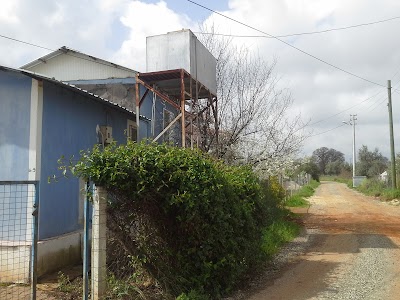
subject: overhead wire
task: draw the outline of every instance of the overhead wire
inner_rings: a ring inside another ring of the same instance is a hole
[[[237,23],[262,33],[265,34],[263,37],[274,38],[292,48],[321,62],[350,75],[379,86],[384,87],[384,86],[378,83],[374,82],[338,67],[311,54],[284,41],[280,39],[282,37],[295,36],[295,35],[312,34],[320,33],[337,30],[342,30],[357,27],[370,25],[389,21],[399,19],[400,17],[395,17],[387,19],[374,22],[360,24],[344,27],[338,28],[334,28],[318,32],[313,32],[297,33],[289,35],[279,36],[274,36],[244,23],[224,15],[202,5],[190,0],[187,1],[219,15]],[[322,119],[307,125],[299,129],[299,130],[309,126],[315,125],[340,114],[353,108],[365,102],[379,94],[380,92],[375,95],[368,98],[346,109]],[[46,47],[14,38],[0,34],[0,37],[10,40],[28,45],[53,52],[57,50]],[[81,59],[108,66],[108,64],[97,61],[95,61],[82,57],[74,55],[70,53],[65,53],[68,55],[76,58]],[[313,135],[310,137],[326,133],[340,127],[343,125],[333,128],[327,131]],[[397,75],[400,71],[399,69],[395,75]]]
[[[347,124],[342,124],[338,126],[322,132],[312,135],[311,134],[308,138],[314,137],[320,135],[324,134],[339,128],[346,125]]]
[[[336,69],[347,74],[362,80],[378,86],[385,87],[385,86],[381,84],[368,79],[346,70],[322,59],[285,41],[278,37],[263,31],[257,28],[235,19],[231,17],[225,15],[207,7],[196,2],[191,0],[186,0],[189,2],[202,8],[212,12],[225,18],[241,25],[249,28],[256,31],[275,39],[288,46],[310,57]]]
[[[374,95],[367,98],[362,101],[351,106],[334,114],[328,116],[324,118],[309,124],[307,125],[310,126],[311,126],[325,121],[343,113],[357,106],[362,104],[376,96],[380,94],[383,91],[380,91]]]
[[[54,52],[61,49],[53,49],[36,44],[28,42],[18,39],[3,35],[0,34],[0,38],[8,39],[9,40],[20,43],[35,47],[42,49],[47,50],[51,52]],[[109,66],[109,65],[110,64],[117,65],[111,62],[108,64],[106,63],[101,62],[97,60],[90,59],[72,54],[67,52],[63,54],[65,54],[69,56],[84,60],[88,61],[102,65]],[[73,51],[79,52],[79,51],[71,49]]]
[[[306,32],[296,33],[281,35],[270,36],[262,35],[242,35],[226,34],[222,33],[202,32],[196,32],[194,33],[205,35],[213,35],[230,37],[247,38],[283,38],[296,36],[309,35],[325,33],[335,31],[345,30],[364,26],[368,26],[380,23],[382,23],[395,20],[400,18],[400,16],[396,16],[398,17],[394,17],[382,20],[372,22],[364,23],[353,25],[343,27],[333,28],[317,31]]]

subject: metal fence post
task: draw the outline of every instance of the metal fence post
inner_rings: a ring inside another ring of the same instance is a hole
[[[37,256],[38,232],[38,228],[39,206],[39,201],[40,193],[39,182],[35,182],[34,184],[35,190],[35,194],[32,213],[33,219],[32,241],[31,262],[31,298],[32,300],[36,300],[37,273]]]
[[[88,300],[89,273],[89,239],[90,217],[89,212],[90,190],[91,192],[90,186],[90,182],[88,181],[86,185],[86,198],[84,204],[84,237],[83,242],[84,246],[83,259],[83,300]]]

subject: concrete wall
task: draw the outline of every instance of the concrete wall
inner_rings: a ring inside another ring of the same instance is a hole
[[[37,277],[57,271],[67,265],[73,265],[82,261],[82,232],[79,231],[49,239],[43,240],[38,242]],[[0,283],[29,283],[30,279],[31,247],[31,243],[27,242],[0,242]]]
[[[0,241],[0,283],[7,283],[11,282],[18,283],[28,283],[29,281],[30,248],[31,250],[31,246],[27,243],[19,242],[9,243],[11,242],[5,243]]]

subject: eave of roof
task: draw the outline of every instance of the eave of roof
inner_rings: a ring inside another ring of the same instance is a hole
[[[61,81],[36,73],[25,70],[8,67],[0,65],[0,70],[4,70],[22,74],[38,80],[42,80],[50,82],[67,89],[90,98],[101,103],[113,108],[132,115],[132,116],[136,116],[136,113],[122,106],[107,99],[101,97],[93,93],[89,92],[74,85],[66,82]],[[142,120],[151,121],[151,120],[141,114],[140,117]]]
[[[139,73],[138,72],[132,69],[104,60],[84,53],[64,46],[60,48],[46,55],[39,58],[20,67],[20,69],[24,69],[26,70],[40,64],[46,63],[49,60],[53,58],[63,54],[70,55],[74,57],[81,58],[77,55],[82,55],[88,58],[86,59],[95,62],[100,63],[104,65],[108,65],[108,66],[127,71],[135,73]]]

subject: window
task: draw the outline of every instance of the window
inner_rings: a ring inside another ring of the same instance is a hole
[[[135,141],[137,141],[137,127],[136,122],[132,121],[133,120],[128,120],[127,123],[127,136],[128,140]]]

